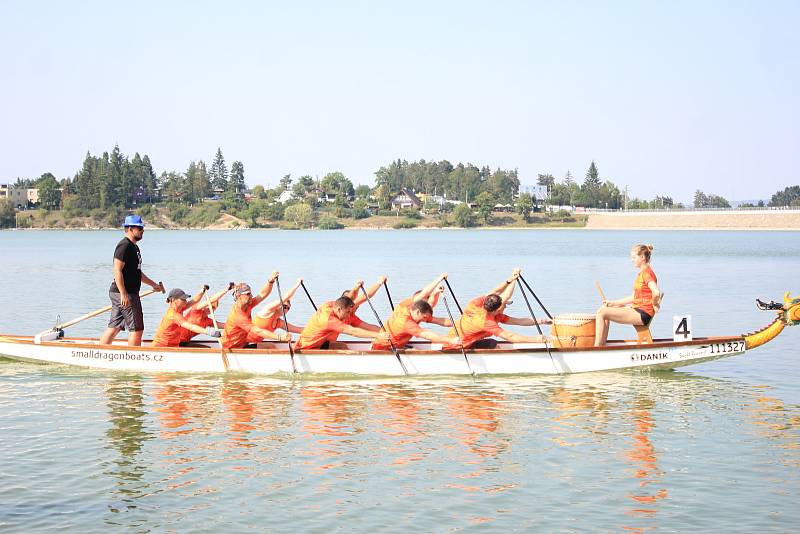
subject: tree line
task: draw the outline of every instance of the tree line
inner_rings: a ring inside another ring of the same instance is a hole
[[[48,210],[66,209],[74,213],[96,210],[130,210],[162,201],[173,207],[178,215],[188,213],[181,206],[191,206],[210,198],[222,201],[222,209],[255,221],[261,217],[272,220],[307,219],[309,215],[304,207],[292,208],[296,203],[306,205],[313,213],[320,203],[332,207],[336,216],[367,217],[376,210],[388,210],[395,195],[404,190],[467,203],[472,207],[457,208],[452,214],[464,225],[473,224],[476,219],[487,224],[497,203],[510,205],[526,219],[540,204],[610,209],[667,209],[685,207],[664,194],[649,200],[628,197],[612,180],[602,180],[596,163],[592,160],[580,184],[569,171],[559,182],[549,173],[538,174],[537,183],[548,191],[544,198],[521,192],[518,169],[494,169],[469,163],[452,163],[448,161],[411,161],[398,159],[376,170],[374,186],[356,185],[338,170],[327,174],[321,179],[306,174],[294,180],[290,174],[284,175],[275,188],[253,187],[250,203],[244,203],[243,194],[247,189],[244,166],[241,161],[234,161],[229,168],[219,147],[209,166],[202,160],[190,162],[186,170],[156,173],[147,154],[126,157],[116,145],[111,151],[95,156],[87,152],[81,167],[74,176],[59,180],[49,172],[36,179],[18,179],[15,187],[35,187],[39,189],[39,207]],[[792,186],[773,194],[768,206],[800,206],[800,186]],[[721,196],[696,190],[693,204],[695,208],[730,207],[730,202]],[[439,202],[425,206],[428,211],[454,211],[454,203]],[[13,206],[0,204],[0,225],[13,218]]]

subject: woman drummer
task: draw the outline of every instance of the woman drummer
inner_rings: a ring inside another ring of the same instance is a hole
[[[606,344],[610,322],[641,326],[648,326],[660,304],[662,294],[657,285],[657,278],[650,265],[651,253],[653,249],[652,245],[639,244],[633,247],[630,254],[630,258],[633,264],[639,271],[634,283],[634,289],[632,294],[624,298],[616,300],[603,300],[602,305],[596,313],[595,346],[602,346]]]

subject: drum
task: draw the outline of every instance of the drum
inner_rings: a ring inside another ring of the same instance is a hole
[[[551,337],[552,343],[555,347],[564,348],[577,348],[590,347],[594,346],[595,336],[595,314],[577,313],[571,314],[561,314],[554,316],[551,328]]]

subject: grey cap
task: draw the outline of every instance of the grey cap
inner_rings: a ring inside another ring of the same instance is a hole
[[[239,283],[234,287],[233,294],[234,299],[243,294],[252,294],[252,291],[249,285],[245,283]]]
[[[169,292],[167,300],[169,302],[176,299],[189,300],[191,299],[191,296],[186,293],[181,289],[175,288]]]

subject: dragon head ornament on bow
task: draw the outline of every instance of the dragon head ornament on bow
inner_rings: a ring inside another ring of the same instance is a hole
[[[793,326],[800,324],[800,297],[791,298],[790,292],[786,292],[784,296],[784,302],[782,303],[771,301],[768,304],[756,298],[758,309],[776,311],[777,315],[774,321],[764,328],[760,330],[747,335],[743,336],[747,347],[749,349],[762,345],[775,338],[783,330],[786,325]]]

